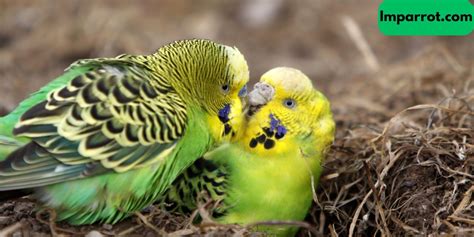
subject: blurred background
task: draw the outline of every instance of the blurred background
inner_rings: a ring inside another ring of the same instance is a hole
[[[278,66],[290,66],[298,68],[308,74],[331,99],[337,99],[345,88],[351,88],[358,79],[362,84],[365,77],[381,70],[386,66],[406,59],[430,47],[445,47],[460,60],[468,60],[474,58],[474,36],[458,37],[389,37],[381,35],[377,26],[377,11],[380,1],[364,0],[296,0],[292,1],[278,0],[245,0],[222,1],[218,0],[196,1],[154,0],[132,1],[123,0],[105,1],[77,0],[65,1],[43,0],[0,0],[0,104],[3,110],[10,110],[27,95],[61,73],[71,63],[80,58],[111,57],[122,53],[135,54],[149,54],[164,44],[180,39],[191,38],[206,38],[238,47],[245,56],[250,66],[251,76],[255,82],[267,69]]]

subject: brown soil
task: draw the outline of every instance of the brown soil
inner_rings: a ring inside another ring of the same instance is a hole
[[[165,43],[184,38],[209,38],[238,47],[245,55],[251,68],[251,76],[255,82],[261,74],[272,67],[285,65],[299,68],[313,78],[316,86],[330,98],[337,123],[337,137],[325,163],[325,171],[315,197],[315,203],[305,223],[292,223],[303,226],[299,236],[313,235],[350,236],[392,235],[396,236],[442,234],[465,236],[474,234],[474,58],[474,37],[385,37],[378,32],[376,20],[378,2],[368,0],[348,1],[312,0],[277,1],[276,7],[260,6],[253,1],[221,1],[209,0],[195,3],[170,0],[133,2],[124,0],[116,1],[12,1],[0,0],[0,114],[5,114],[27,95],[61,73],[66,66],[80,58],[102,57],[128,53],[138,54],[149,53]],[[218,235],[250,235],[252,228],[211,224],[191,225],[188,217],[162,212],[152,207],[116,225],[96,225],[76,227],[49,221],[55,213],[36,213],[34,201],[27,197],[0,204],[0,234],[18,236],[85,235],[93,236],[125,234],[131,236],[155,236],[173,232],[178,235],[204,233]],[[362,40],[351,37],[343,19],[349,19],[362,33]],[[373,53],[359,50],[356,43],[366,43]],[[206,210],[200,210],[201,217],[206,214]]]

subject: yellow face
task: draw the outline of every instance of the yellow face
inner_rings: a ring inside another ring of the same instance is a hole
[[[334,135],[335,124],[332,118],[329,102],[320,92],[313,88],[311,80],[298,70],[290,68],[276,68],[269,71],[262,76],[260,81],[260,85],[270,85],[274,90],[272,98],[249,118],[245,133],[241,140],[248,151],[258,153],[262,157],[268,156],[275,157],[293,152],[306,152],[308,156],[318,155],[312,153],[320,153],[333,141]],[[250,96],[254,96],[254,91],[252,91]]]
[[[244,118],[243,109],[243,100],[247,93],[247,87],[246,85],[249,79],[249,73],[247,64],[242,54],[234,47],[225,46],[225,50],[228,57],[228,65],[229,75],[232,75],[232,79],[230,83],[220,85],[219,92],[223,94],[225,101],[224,106],[219,109],[217,116],[212,115],[208,117],[208,123],[210,124],[211,132],[217,143],[228,141],[233,137],[235,137],[237,129],[241,127]],[[218,124],[222,124],[222,126],[214,126]]]

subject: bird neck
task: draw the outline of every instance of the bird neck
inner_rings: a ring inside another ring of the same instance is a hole
[[[209,132],[209,125],[206,123],[205,118],[206,114],[201,110],[194,108],[190,108],[188,111],[188,120],[186,132],[170,155],[166,159],[164,165],[158,164],[160,170],[155,173],[155,177],[153,177],[154,183],[156,183],[155,187],[168,187],[183,170],[176,167],[183,167],[181,168],[189,167],[194,161],[200,157],[214,145],[215,141]],[[154,190],[153,198],[162,194],[164,190]],[[160,186],[158,184],[168,182],[168,185],[164,186]]]

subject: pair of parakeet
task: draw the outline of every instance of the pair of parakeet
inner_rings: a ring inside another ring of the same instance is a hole
[[[0,177],[0,191],[17,190],[32,190],[41,204],[56,211],[58,219],[77,225],[98,222],[115,223],[157,201],[176,210],[193,210],[196,206],[196,198],[201,191],[207,191],[211,198],[221,203],[215,212],[218,222],[243,224],[266,220],[303,220],[312,201],[311,180],[319,177],[324,153],[334,136],[334,125],[328,101],[322,94],[314,89],[309,79],[297,69],[277,68],[266,73],[247,98],[246,85],[249,75],[245,59],[237,49],[205,40],[183,40],[164,46],[155,53],[147,56],[122,55],[118,57],[82,60],[73,64],[60,76],[22,102],[12,113],[0,119]],[[273,228],[266,231],[281,235],[295,234],[295,228]]]

